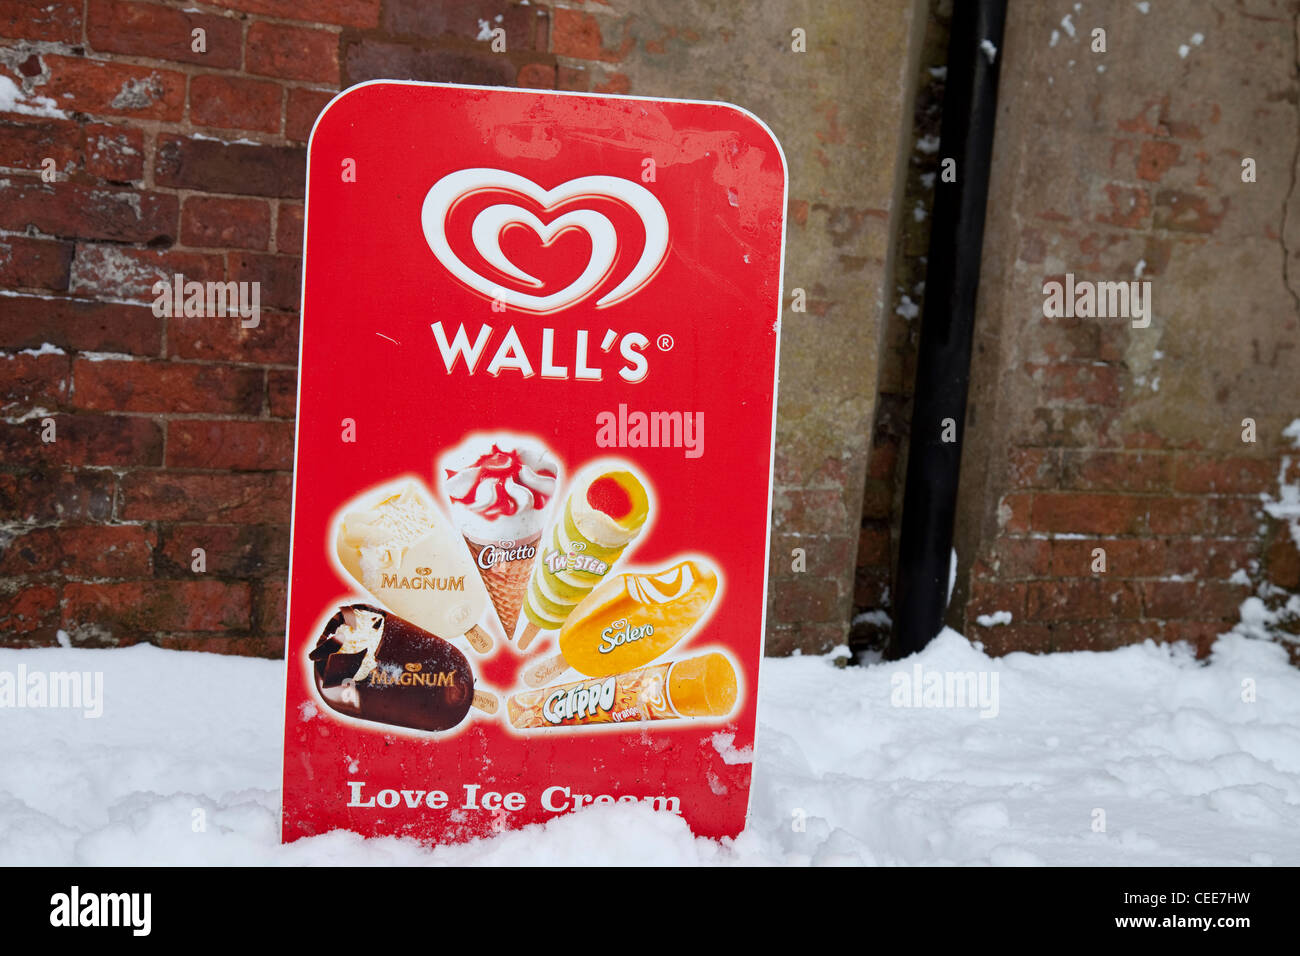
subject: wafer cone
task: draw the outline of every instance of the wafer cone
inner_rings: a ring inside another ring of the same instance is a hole
[[[512,639],[525,600],[529,577],[536,558],[536,547],[542,537],[539,533],[535,538],[516,543],[514,547],[533,546],[534,552],[533,556],[507,561],[499,561],[485,569],[480,562],[480,553],[490,545],[479,544],[467,537],[465,539],[490,597],[507,639]]]

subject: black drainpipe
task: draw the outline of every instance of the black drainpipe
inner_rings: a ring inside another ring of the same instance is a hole
[[[967,399],[973,327],[996,110],[1000,56],[1007,0],[955,0],[949,45],[940,148],[941,167],[936,178],[917,365],[895,587],[892,657],[902,657],[920,650],[941,631],[945,615],[962,442]],[[943,182],[943,159],[956,159],[955,182]],[[942,441],[947,418],[954,423],[956,441]]]

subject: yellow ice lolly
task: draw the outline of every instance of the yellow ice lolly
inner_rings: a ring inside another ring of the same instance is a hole
[[[703,561],[688,559],[654,574],[622,574],[600,585],[576,605],[559,632],[560,654],[530,666],[522,676],[528,686],[542,686],[570,667],[590,677],[604,677],[633,670],[653,661],[677,644],[700,621],[710,607],[718,589],[718,575]]]
[[[486,653],[492,646],[491,636],[478,623],[487,609],[490,597],[460,538],[436,514],[427,495],[412,481],[399,492],[368,506],[346,511],[335,541],[339,560],[353,578],[397,615],[445,640],[464,636],[478,653]]]

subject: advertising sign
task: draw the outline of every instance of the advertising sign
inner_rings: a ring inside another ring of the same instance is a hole
[[[539,822],[591,805],[637,802],[680,815],[701,836],[737,835],[748,807],[764,617],[786,174],[779,144],[755,116],[724,104],[380,81],[344,91],[320,116],[310,141],[287,649],[283,830],[285,841],[335,828],[448,843]]]

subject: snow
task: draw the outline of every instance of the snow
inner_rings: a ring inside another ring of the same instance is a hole
[[[64,118],[68,115],[57,108],[55,101],[47,97],[26,94],[13,80],[6,76],[0,75],[0,112],[7,112],[38,116]]]
[[[987,39],[982,39],[980,43],[980,48],[990,64],[995,61],[997,54],[997,46]]]
[[[978,615],[975,622],[980,626],[985,627],[989,627],[1008,624],[1012,623],[1013,617],[1011,611],[999,610],[989,614]]]
[[[1300,677],[1278,644],[1229,633],[1216,642],[1209,664],[1198,663],[1188,649],[1147,644],[1106,652],[988,657],[948,629],[924,651],[906,661],[843,668],[820,656],[764,660],[757,754],[735,750],[730,736],[720,732],[710,742],[728,761],[756,760],[750,826],[735,842],[694,838],[680,818],[638,805],[599,806],[472,844],[427,849],[413,841],[336,832],[280,846],[278,838],[283,663],[153,648],[0,650],[0,670],[102,672],[103,715],[88,721],[76,710],[10,709],[0,741],[0,865],[196,864],[367,865],[652,864],[994,864],[1170,865],[1300,863]],[[978,675],[997,690],[996,718],[970,706],[890,706],[895,684],[919,666],[927,675]],[[1104,811],[1105,832],[1093,832],[1096,810]]]
[[[45,342],[37,349],[22,349],[19,354],[37,357],[44,355],[51,354],[62,355],[67,354],[64,350],[50,343]]]

